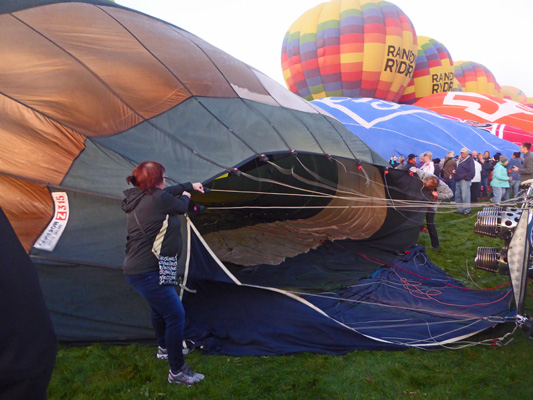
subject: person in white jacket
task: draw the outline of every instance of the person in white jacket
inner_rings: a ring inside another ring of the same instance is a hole
[[[477,203],[481,193],[481,183],[482,161],[482,157],[480,162],[480,154],[472,150],[472,156],[474,159],[475,175],[471,182],[472,182],[470,189],[471,195],[471,203]]]
[[[421,156],[421,161],[425,162],[424,163],[420,168],[422,170],[427,173],[432,174],[434,174],[434,164],[432,160],[432,153],[428,151],[424,152]]]

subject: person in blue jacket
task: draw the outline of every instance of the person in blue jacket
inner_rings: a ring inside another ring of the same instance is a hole
[[[461,149],[459,160],[457,160],[457,168],[453,171],[456,184],[455,200],[458,208],[457,213],[462,214],[471,214],[471,197],[470,192],[471,182],[475,175],[475,167],[473,158],[469,153],[469,149],[465,147]]]

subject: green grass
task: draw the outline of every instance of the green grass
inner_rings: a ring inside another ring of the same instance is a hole
[[[454,350],[441,348],[429,351],[410,349],[403,351],[355,351],[343,356],[327,356],[306,353],[279,357],[233,357],[205,355],[195,351],[186,357],[192,368],[207,375],[205,381],[190,388],[167,384],[168,363],[155,359],[155,347],[139,345],[95,345],[80,347],[60,347],[54,372],[48,390],[49,399],[158,399],[327,399],[533,399],[533,341],[526,338],[523,331],[517,330],[513,341],[505,346],[477,346]],[[502,241],[474,234],[475,209],[471,217],[448,213],[437,214],[436,221],[441,241],[441,252],[432,252],[428,234],[421,233],[419,244],[425,245],[432,262],[469,286],[490,287],[508,282],[508,278],[472,268],[477,246],[501,247]],[[473,342],[499,337],[511,331],[514,326],[507,324],[471,338]],[[529,290],[526,302],[527,314],[533,314],[533,296]]]

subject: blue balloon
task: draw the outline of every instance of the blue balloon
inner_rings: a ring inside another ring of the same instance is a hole
[[[459,121],[452,120],[440,114],[416,106],[400,104],[372,98],[358,98],[332,97],[314,100],[311,103],[326,111],[343,123],[347,128],[386,159],[395,156],[412,154],[419,155],[426,151],[431,151],[434,158],[444,158],[448,151],[453,151],[457,155],[463,147],[480,152],[489,151],[491,155],[499,152],[510,158],[513,152],[519,151],[519,147],[513,143],[498,137],[488,132]]]

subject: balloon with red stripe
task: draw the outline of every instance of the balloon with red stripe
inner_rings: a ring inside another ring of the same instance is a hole
[[[406,104],[412,104],[419,99],[431,94],[451,91],[454,85],[454,68],[452,58],[448,50],[443,44],[436,40],[428,37],[418,36],[418,50],[415,68],[413,76],[409,84],[399,102]]]
[[[283,40],[281,61],[284,78],[289,90],[308,100],[336,96],[353,97],[370,97],[393,101],[398,101],[412,78],[416,61],[417,45],[417,36],[412,23],[399,7],[386,1],[378,0],[332,0],[318,5],[302,14],[290,27]]]
[[[455,75],[456,78],[459,82],[464,92],[470,92],[488,95],[492,95],[502,97],[501,88],[492,72],[482,64],[471,61],[459,61],[454,63]]]

